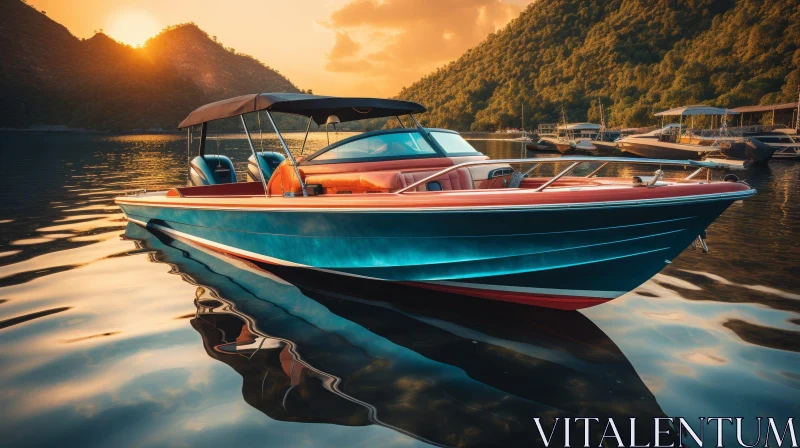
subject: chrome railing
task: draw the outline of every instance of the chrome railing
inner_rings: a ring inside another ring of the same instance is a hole
[[[476,166],[499,164],[537,164],[566,162],[571,164],[566,168],[534,190],[540,192],[584,163],[602,163],[601,167],[595,170],[586,177],[592,177],[602,168],[610,164],[630,164],[672,166],[683,166],[697,168],[694,172],[687,177],[687,179],[694,178],[702,169],[743,169],[741,165],[726,164],[708,161],[676,160],[616,157],[598,157],[562,156],[564,157],[516,159],[500,159],[465,162],[445,168],[433,174],[394,192],[398,194],[402,194],[452,171],[462,168]]]

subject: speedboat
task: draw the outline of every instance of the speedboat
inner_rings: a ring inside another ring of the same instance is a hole
[[[423,127],[414,115],[427,110],[417,103],[389,99],[328,97],[302,94],[268,93],[242,96],[205,105],[190,113],[178,127],[188,130],[190,148],[199,152],[189,165],[189,186],[156,192],[140,192],[115,199],[129,221],[243,259],[360,279],[377,280],[481,298],[572,310],[603,304],[643,284],[696,240],[705,248],[705,229],[734,202],[752,196],[756,190],[728,175],[726,181],[710,182],[710,170],[722,166],[713,162],[625,158],[568,157],[490,160],[453,131]],[[275,123],[273,113],[287,113],[308,117],[308,126],[391,117],[404,126],[401,116],[408,116],[413,126],[367,132],[334,142],[312,154],[296,159]],[[252,153],[248,182],[239,182],[230,158],[204,153],[209,121],[239,118]],[[274,129],[285,155],[255,150],[245,115],[264,115]],[[599,177],[605,168],[623,163],[658,167],[653,176]],[[682,179],[664,179],[662,167],[692,167],[690,174]],[[555,175],[536,175],[543,166],[553,168]],[[595,170],[577,177],[574,172],[588,165]],[[192,128],[199,129],[199,142],[193,137]]]
[[[632,135],[620,138],[617,142],[617,147],[626,153],[641,157],[658,158],[681,160],[689,159],[698,160],[713,154],[720,153],[720,148],[716,145],[704,145],[696,143],[681,143],[679,131],[670,125],[658,130],[643,134]]]
[[[656,117],[668,117],[679,116],[679,124],[670,124],[658,130],[649,133],[624,137],[617,141],[617,145],[622,151],[642,157],[649,157],[681,160],[688,159],[699,160],[716,153],[721,153],[718,144],[703,145],[692,142],[681,141],[684,129],[683,116],[689,116],[691,121],[688,129],[689,133],[694,126],[694,117],[700,115],[716,117],[720,116],[725,117],[730,114],[737,114],[731,110],[702,105],[690,105],[655,113]]]
[[[721,133],[715,131],[710,133],[710,135],[691,133],[680,138],[680,143],[714,147],[718,149],[718,151],[723,157],[747,161],[749,165],[766,165],[776,152],[776,148],[770,146],[755,138],[738,136],[724,131]]]
[[[773,149],[772,157],[778,159],[791,159],[793,160],[800,159],[800,137],[795,129],[780,128],[770,130],[752,129],[742,131],[742,136],[747,139],[756,140],[764,144]]]

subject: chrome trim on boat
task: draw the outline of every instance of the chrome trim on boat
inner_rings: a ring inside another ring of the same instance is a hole
[[[269,196],[264,172],[253,144],[249,130],[247,127],[244,117],[244,115],[240,115],[241,122],[246,134],[247,140],[249,145],[255,162],[258,168],[259,174],[260,179],[264,189],[264,193],[265,197]]]
[[[653,177],[647,185],[649,187],[655,186],[659,180],[663,177],[663,170],[659,169],[654,173]]]
[[[179,208],[228,211],[269,212],[328,212],[369,213],[375,212],[386,213],[399,212],[406,213],[410,212],[423,213],[434,211],[439,212],[464,212],[507,211],[512,212],[539,209],[582,209],[637,206],[649,206],[663,204],[689,202],[707,202],[719,200],[738,200],[747,198],[755,194],[757,190],[752,189],[732,192],[682,196],[662,198],[637,199],[621,201],[539,204],[471,206],[467,207],[388,207],[384,208],[374,207],[355,208],[349,207],[328,208],[318,207],[307,208],[295,207],[245,207],[227,206],[223,204],[213,205],[193,205],[189,203],[178,204],[158,203],[151,203],[147,201],[130,201],[123,198],[118,198],[115,203],[127,205],[149,207]],[[188,198],[180,198],[183,202]],[[378,194],[370,194],[374,197]],[[521,190],[522,194],[527,191]]]
[[[313,119],[314,118],[310,117],[309,118],[306,131],[301,149],[301,155],[303,155],[305,146],[310,129],[311,124]]]
[[[693,178],[699,174],[705,169],[704,167],[701,167],[683,179],[685,180],[689,180]]]
[[[265,110],[266,114],[272,126],[275,131],[278,138],[294,168],[296,174],[302,190],[303,196],[308,196],[305,183],[302,178],[296,161],[283,138],[281,133],[277,127],[269,111],[270,110]],[[266,187],[265,188],[265,194],[267,194]],[[243,123],[245,119],[242,117]]]
[[[586,178],[590,178],[594,176],[601,170],[608,165],[609,165],[609,162],[606,162],[602,164],[599,167],[586,176]]]
[[[401,194],[413,189],[447,173],[465,167],[495,164],[513,164],[546,163],[573,162],[577,164],[597,162],[598,163],[613,164],[622,163],[635,164],[701,167],[715,169],[721,169],[742,168],[713,162],[686,160],[651,159],[641,158],[609,157],[595,157],[563,156],[554,158],[499,159],[493,159],[478,161],[465,162],[445,168],[433,174],[394,192],[396,194]],[[568,168],[567,173],[576,167],[577,165]],[[540,187],[535,191],[540,191],[544,189]],[[560,173],[557,177],[565,175]],[[551,182],[545,184],[549,186]]]
[[[539,192],[543,191],[543,190],[572,171],[581,164],[584,162],[578,162],[576,161],[564,170],[559,173],[537,188],[533,191]]]

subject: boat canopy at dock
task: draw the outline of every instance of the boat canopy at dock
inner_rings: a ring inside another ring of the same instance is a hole
[[[215,120],[233,117],[263,110],[300,115],[312,118],[319,125],[325,124],[330,116],[335,115],[339,122],[344,122],[403,115],[426,112],[426,108],[417,103],[399,100],[372,98],[333,97],[295,93],[263,93],[244,95],[208,104],[195,109],[177,127],[181,129]]]
[[[765,116],[769,121],[772,126],[800,129],[800,123],[798,119],[799,105],[798,101],[792,103],[788,103],[764,105],[758,105],[744,106],[732,109],[734,111],[740,114],[739,126],[766,125]]]
[[[681,116],[704,115],[731,115],[739,113],[731,109],[720,108],[704,105],[691,105],[671,109],[666,111],[655,113],[654,116]]]
[[[766,112],[780,110],[794,110],[798,108],[798,101],[793,103],[789,103],[766,105],[762,105],[744,106],[732,109],[732,111],[739,113],[743,113]]]

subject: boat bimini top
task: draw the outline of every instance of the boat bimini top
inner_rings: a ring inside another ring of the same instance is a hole
[[[270,112],[278,112],[304,116],[309,118],[303,143],[304,150],[312,120],[319,125],[388,117],[396,117],[401,127],[405,127],[399,117],[403,115],[409,115],[418,129],[423,129],[413,114],[426,112],[426,108],[417,103],[400,100],[373,98],[345,97],[334,97],[295,93],[261,93],[244,95],[207,104],[194,110],[178,125],[179,129],[187,129],[189,150],[191,154],[192,139],[191,132],[193,126],[200,125],[201,131],[198,157],[190,163],[190,182],[204,184],[207,178],[217,176],[206,166],[208,161],[204,153],[208,122],[228,118],[239,116],[251,149],[255,174],[261,181],[266,193],[268,175],[284,158],[276,154],[257,153],[243,115],[264,111],[276,134],[302,185],[303,181],[295,160],[273,118]],[[216,155],[212,162],[226,172],[233,172],[233,166],[229,159]],[[234,174],[230,174],[226,180],[236,182]],[[191,164],[197,162],[193,173]],[[303,184],[303,196],[307,194]]]
[[[319,125],[327,123],[330,116],[336,116],[339,122],[344,122],[404,115],[425,112],[426,108],[417,103],[399,100],[371,98],[354,98],[321,96],[296,93],[262,93],[244,95],[208,104],[195,109],[178,125],[180,129],[220,119],[228,118],[259,111],[289,113],[309,117]]]
[[[703,105],[692,105],[675,108],[653,114],[656,116],[682,116],[705,115],[734,115],[740,113],[733,110]]]

